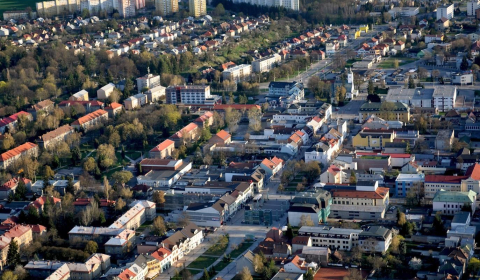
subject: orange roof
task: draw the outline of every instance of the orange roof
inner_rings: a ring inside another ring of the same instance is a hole
[[[106,114],[108,114],[107,112],[101,109],[100,109],[88,114],[80,118],[71,124],[76,125],[82,125],[91,121]]]
[[[360,198],[379,199],[383,199],[388,194],[389,190],[389,188],[380,187],[379,186],[375,192],[371,191],[367,191],[345,190],[340,190],[342,189],[335,190],[331,190],[332,194],[333,197],[337,197],[356,198]]]
[[[130,280],[130,279],[135,277],[136,275],[135,273],[128,269],[125,269],[122,273],[118,275],[118,278],[122,280]]]
[[[13,178],[5,182],[1,187],[0,185],[0,190],[9,190],[17,186],[19,181],[18,178]],[[22,179],[25,184],[27,184],[31,182],[31,180],[24,178]]]
[[[38,224],[36,225],[30,225],[31,228],[34,233],[41,233],[47,230],[48,229],[44,226]]]
[[[171,251],[166,248],[161,248],[151,254],[151,256],[160,261],[161,261],[166,257],[171,254]]]
[[[232,136],[227,132],[224,130],[222,130],[215,135],[217,136],[223,140],[226,140]]]
[[[301,141],[300,135],[299,137],[298,135],[294,133],[295,134],[293,134],[288,138],[289,142],[293,142],[297,143]]]
[[[187,133],[192,131],[198,127],[196,124],[192,123],[189,124],[182,129],[182,132]]]
[[[12,238],[10,239],[17,238],[22,236],[27,232],[32,230],[29,226],[21,225],[16,225],[4,234],[5,237]]]
[[[230,108],[234,110],[240,110],[244,109],[248,110],[254,108],[260,109],[262,108],[258,105],[252,104],[216,104],[218,105],[214,105],[214,110],[224,110],[228,108]]]
[[[480,180],[480,164],[476,163],[474,165],[470,166],[467,170],[465,175],[470,177],[475,180]]]
[[[174,145],[174,142],[172,140],[168,139],[167,139],[155,147],[149,152],[158,152],[162,151],[166,149],[172,145]]]
[[[346,277],[350,277],[350,270],[346,269],[342,267],[323,267],[314,275],[314,280],[343,280],[345,276]],[[368,270],[363,270],[359,271],[362,276],[362,279],[366,279],[369,273]]]
[[[328,169],[326,170],[330,173],[334,175],[335,175],[339,172],[341,171],[338,167],[334,165],[330,165]]]
[[[33,148],[37,147],[39,146],[35,144],[30,142],[26,142],[28,143],[23,144],[0,155],[0,161],[5,161],[9,159],[19,155]]]
[[[37,209],[38,209],[42,208],[45,203],[46,203],[47,199],[50,199],[52,203],[52,204],[56,204],[62,201],[61,200],[61,199],[53,197],[42,196],[38,198],[33,202],[28,206],[30,206],[31,205]]]
[[[118,103],[114,102],[109,105],[111,106],[105,107],[105,110],[110,110],[120,108],[124,106]]]
[[[276,157],[275,157],[271,159],[265,158],[262,162],[262,164],[266,166],[271,169],[273,169],[279,165],[283,163],[283,160]]]

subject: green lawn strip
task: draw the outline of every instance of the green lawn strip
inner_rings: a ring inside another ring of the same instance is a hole
[[[232,262],[226,262],[222,260],[223,261],[221,261],[214,266],[215,270],[218,273],[219,272],[229,265]]]
[[[213,264],[218,258],[214,257],[199,256],[199,257],[190,264],[187,268],[191,268],[202,269],[207,268]]]
[[[223,255],[226,250],[228,246],[228,238],[225,236],[223,236],[219,238],[216,243],[207,250],[203,255],[207,255],[220,256],[218,257],[223,256]]]
[[[243,254],[253,243],[254,242],[243,242],[243,243],[239,245],[237,249],[233,250],[230,254],[230,256],[233,260],[234,259]]]

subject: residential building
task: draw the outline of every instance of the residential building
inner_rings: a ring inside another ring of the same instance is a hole
[[[235,261],[236,265],[236,269],[237,273],[239,273],[245,268],[243,267],[247,267],[252,275],[255,275],[254,256],[254,254],[249,250],[247,250],[244,254]]]
[[[18,185],[20,180],[22,180],[27,187],[27,190],[31,184],[31,180],[24,178],[12,178],[6,182],[1,186],[0,187],[0,199],[8,199],[10,194],[15,194],[15,191]]]
[[[452,192],[462,192],[462,181],[469,178],[466,176],[458,176],[436,175],[426,175],[425,178],[424,190],[426,199],[433,199],[437,193],[441,190]]]
[[[193,142],[198,140],[201,135],[201,129],[194,123],[190,123],[170,137],[170,141],[171,140],[175,142],[175,147],[180,147],[178,146],[184,145],[188,142]]]
[[[375,148],[380,148],[385,147],[386,143],[390,143],[394,141],[396,135],[394,130],[377,130],[363,129],[353,137],[352,143],[354,147]]]
[[[258,59],[253,61],[252,64],[253,71],[256,73],[260,73],[267,72],[274,68],[276,64],[281,62],[281,56],[277,54],[274,54],[269,56]]]
[[[440,150],[450,151],[451,150],[451,146],[453,142],[454,136],[454,130],[439,130],[435,139],[435,149]]]
[[[108,112],[108,116],[109,118],[113,118],[122,112],[124,106],[118,103],[114,102],[110,104],[110,106],[105,107],[104,110]]]
[[[359,234],[358,239],[358,245],[366,252],[373,252],[378,253],[385,254],[389,247],[392,242],[393,235],[391,230],[382,226],[368,226]]]
[[[150,89],[146,92],[145,93],[147,97],[147,102],[157,102],[163,97],[165,97],[166,92],[166,88],[162,86],[157,86]]]
[[[272,158],[266,158],[261,162],[259,167],[266,171],[266,175],[269,178],[274,177],[283,167],[284,161],[281,159],[275,156]]]
[[[87,131],[95,126],[103,123],[107,121],[108,119],[108,112],[105,111],[101,109],[100,109],[96,111],[88,114],[80,118],[72,123],[72,127],[73,127],[78,130],[83,129],[81,130]]]
[[[207,1],[205,0],[189,0],[189,11],[190,15],[197,18],[203,16],[207,14]]]
[[[0,166],[3,170],[7,168],[13,164],[19,159],[24,156],[37,157],[38,155],[38,145],[30,142],[27,142],[19,146],[1,154],[0,157]]]
[[[172,15],[170,14],[174,13],[178,12],[178,1],[174,0],[155,0],[155,5],[156,11],[158,11],[161,16]]]
[[[445,5],[444,5],[437,7],[436,15],[436,19],[438,20],[442,18],[442,17],[447,19],[450,20],[454,17],[454,4],[449,4]]]
[[[8,238],[13,241],[17,241],[16,242],[19,248],[23,248],[33,242],[33,232],[31,227],[26,225],[16,225],[10,229],[3,234],[3,236]]]
[[[230,68],[223,71],[222,74],[224,80],[240,81],[243,80],[251,75],[252,71],[252,65],[246,64],[242,64]]]
[[[406,197],[407,193],[412,189],[414,188],[418,188],[418,192],[424,189],[423,183],[424,185],[425,176],[422,174],[406,174],[400,173],[397,177],[395,181],[395,195],[398,197]]]
[[[112,83],[110,83],[106,85],[97,90],[97,98],[103,100],[104,100],[108,99],[113,92],[115,88],[115,85]]]
[[[300,6],[298,0],[280,0],[276,1],[258,0],[235,0],[234,3],[247,3],[253,5],[265,6],[276,7],[284,7],[282,8],[298,11]]]
[[[310,193],[304,192],[299,194],[292,200],[290,209],[288,211],[288,220],[291,225],[295,226],[299,225],[303,217],[309,216],[311,220],[315,225],[327,222],[327,219],[330,214],[330,207],[333,202],[330,192],[324,190],[320,190],[315,193]]]
[[[358,181],[354,190],[353,188],[346,189],[331,189],[330,191],[332,194],[333,202],[330,207],[331,217],[334,218],[355,219],[368,220],[374,220],[384,218],[387,207],[388,209],[389,199],[389,188],[378,187],[378,181]]]
[[[36,119],[38,115],[39,112],[42,112],[48,115],[49,114],[54,110],[54,105],[56,104],[52,101],[48,99],[44,100],[39,102],[27,109],[27,112],[31,113],[34,119]]]
[[[311,238],[313,247],[326,247],[332,250],[351,251],[353,247],[357,245],[359,239],[359,235],[364,230],[358,229],[336,228],[328,226],[313,227],[307,226],[302,226],[298,232],[298,236],[308,236]]]
[[[474,78],[473,80],[474,74],[469,72],[465,72],[463,73],[453,73],[451,76],[451,84],[454,85],[472,85],[474,80]]]
[[[314,271],[316,270],[317,265],[315,264],[308,264],[305,260],[304,258],[300,258],[297,254],[291,261],[285,264],[284,264],[283,268],[285,272],[292,273],[304,273],[310,269]]]
[[[166,168],[158,170],[152,169],[144,175],[137,176],[137,183],[146,185],[152,187],[156,190],[160,189],[167,190],[180,179],[183,175],[191,170],[192,166],[192,162],[184,162],[182,161],[180,166],[175,166],[174,170],[170,168]],[[153,159],[150,161],[158,161],[158,159]]]
[[[20,111],[20,112],[14,114],[10,116],[0,120],[0,133],[2,134],[6,132],[8,128],[8,130],[16,129],[19,117],[20,118],[25,118],[28,120],[33,120],[33,118],[31,114],[24,111]]]
[[[320,175],[320,182],[325,183],[330,183],[337,184],[348,183],[350,177],[344,171],[343,172],[341,167],[337,167],[336,165],[332,164],[327,168],[325,172]]]
[[[118,7],[119,15],[124,18],[128,18],[133,17],[136,15],[136,5],[138,1],[143,1],[141,0],[118,0]]]
[[[69,125],[64,125],[52,131],[46,133],[41,136],[39,136],[39,138],[37,142],[43,149],[47,149],[51,147],[53,147],[59,143],[62,142],[66,141],[67,137],[75,132],[75,129]]]
[[[72,95],[69,99],[69,100],[74,101],[89,101],[89,99],[88,92],[86,90],[82,90]]]
[[[413,108],[433,108],[433,96],[435,89],[433,88],[422,88],[410,89],[402,87],[397,88],[390,88],[386,97],[385,100],[389,102],[400,102],[406,104]]]
[[[476,15],[475,11],[480,8],[480,1],[478,0],[471,0],[467,2],[467,16],[474,16]]]
[[[434,107],[438,110],[442,112],[446,112],[454,108],[457,96],[457,88],[454,86],[443,86],[441,87],[437,87],[434,92],[433,97],[433,101]]]
[[[75,105],[79,105],[83,106],[86,112],[86,113],[90,113],[100,109],[104,109],[104,103],[100,101],[95,100],[89,101],[76,101],[68,100],[66,101],[61,101],[58,105],[59,108],[64,109],[68,109],[71,111],[74,107]]]
[[[169,104],[179,104],[179,103],[195,105],[200,105],[207,104],[212,105],[217,104],[221,102],[221,96],[211,95],[211,90],[209,85],[180,85],[178,86],[169,86],[166,90],[166,103]]]
[[[373,114],[385,120],[390,121],[401,121],[407,123],[410,121],[410,108],[406,104],[399,102],[394,103],[395,107],[393,110],[389,109],[388,110],[382,109],[382,103],[376,102],[370,102],[362,105],[359,111],[359,121],[361,123]]]
[[[155,87],[160,86],[160,77],[159,75],[147,74],[147,75],[137,78],[137,85],[138,93],[142,93],[145,88],[150,89],[154,88]]]
[[[476,195],[477,195],[474,191],[470,190],[467,192],[451,191],[447,191],[442,189],[436,193],[433,199],[433,211],[435,212],[439,211],[445,215],[453,215],[461,211],[464,205],[470,205],[473,214],[476,209]]]
[[[296,101],[304,98],[304,84],[300,83],[294,81],[292,82],[270,82],[269,87],[269,91],[268,95],[270,96],[281,97],[287,97],[294,96]]]
[[[158,158],[163,159],[172,156],[172,154],[175,149],[175,142],[169,139],[166,139],[161,143],[153,148],[149,153],[149,157],[154,158]]]

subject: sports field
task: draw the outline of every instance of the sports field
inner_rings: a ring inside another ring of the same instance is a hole
[[[28,7],[32,7],[32,11],[35,11],[35,3],[38,2],[42,2],[39,0],[0,0],[0,16],[3,20],[3,12],[5,11],[18,10],[22,10]]]

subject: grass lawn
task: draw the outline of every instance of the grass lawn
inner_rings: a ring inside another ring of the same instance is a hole
[[[187,267],[187,268],[191,268],[202,269],[207,268],[214,263],[217,259],[216,257],[212,257],[200,256]]]
[[[41,0],[24,0],[20,1],[12,0],[1,0],[0,3],[0,16],[1,14],[3,19],[3,12],[8,11],[18,10],[22,10],[28,7],[32,7],[32,11],[36,11],[36,2],[41,2]]]
[[[217,240],[216,244],[215,244],[208,249],[204,254],[205,255],[222,256],[226,250],[229,242],[228,243],[228,239],[226,236],[222,236]]]
[[[215,267],[215,271],[218,273],[219,272],[229,265],[232,262],[224,262],[222,259],[222,261],[218,263],[218,264],[213,267]]]
[[[134,160],[138,159],[141,155],[141,153],[136,151],[132,151],[130,152],[126,152],[125,154],[133,160]]]
[[[389,58],[380,62],[381,63],[377,66],[380,68],[394,68],[394,61],[397,60],[398,60],[399,66],[401,66],[412,62],[418,59],[413,58],[405,58],[401,57],[403,58]]]
[[[135,231],[139,232],[142,232],[152,224],[154,222],[148,221],[144,223]]]
[[[232,259],[236,258],[244,253],[253,243],[254,242],[243,242],[239,247],[231,252],[230,255]]]

